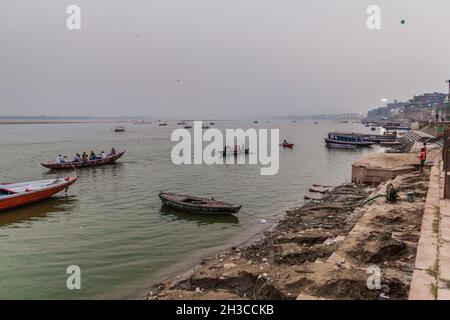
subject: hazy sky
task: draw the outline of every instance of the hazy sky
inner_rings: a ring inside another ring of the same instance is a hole
[[[92,115],[121,116],[134,115],[188,118],[200,117],[221,118],[351,112],[366,111],[381,103],[382,98],[404,100],[417,93],[432,91],[448,92],[444,80],[450,78],[450,0],[442,0],[151,0],[0,0],[0,115]],[[81,7],[82,21],[81,30],[70,31],[66,27],[66,9],[71,3]],[[368,31],[366,9],[372,3],[382,8],[382,30]]]

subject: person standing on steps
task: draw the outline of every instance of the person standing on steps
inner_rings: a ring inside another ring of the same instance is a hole
[[[425,148],[422,148],[421,151],[419,158],[420,158],[420,173],[423,173],[423,169],[425,164],[426,156]]]

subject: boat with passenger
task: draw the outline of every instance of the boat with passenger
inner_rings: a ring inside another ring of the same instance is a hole
[[[51,169],[55,170],[60,169],[72,169],[79,168],[90,167],[115,163],[118,159],[122,157],[125,152],[125,149],[121,152],[116,153],[114,149],[113,152],[103,158],[102,157],[98,157],[95,159],[90,160],[90,159],[84,161],[81,159],[71,161],[57,162],[53,162],[41,163],[42,166]]]
[[[284,148],[288,148],[292,149],[294,146],[294,144],[292,143],[287,142],[287,141],[288,140],[284,139],[281,145]]]
[[[222,151],[222,155],[225,157],[231,155],[238,156],[236,155],[244,154],[248,154],[249,152],[249,148],[242,147],[231,147],[228,146]]]
[[[369,147],[375,143],[367,140],[365,134],[358,133],[342,132],[330,132],[329,131],[328,136],[325,140],[326,144],[336,144],[353,145],[357,147]]]

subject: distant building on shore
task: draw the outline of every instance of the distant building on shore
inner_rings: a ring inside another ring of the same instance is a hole
[[[400,121],[405,123],[409,122],[409,123],[418,121],[422,122],[427,121],[432,118],[435,113],[435,110],[442,105],[447,95],[442,93],[435,92],[431,93],[425,93],[421,95],[417,95],[405,102],[398,102],[396,99],[393,103],[388,103],[383,107],[378,107],[368,112],[367,118],[365,120],[369,122],[378,122],[388,120]]]

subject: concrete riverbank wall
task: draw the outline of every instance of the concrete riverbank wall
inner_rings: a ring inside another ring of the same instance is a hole
[[[417,170],[419,161],[415,154],[392,154],[384,153],[382,154],[377,154],[369,156],[359,161],[354,162],[352,165],[352,182],[359,184],[375,185],[393,179],[399,175],[410,173]]]

